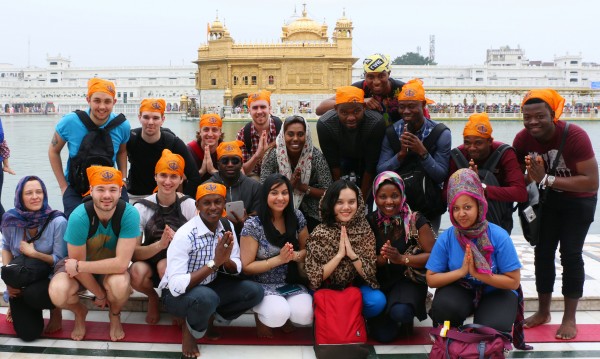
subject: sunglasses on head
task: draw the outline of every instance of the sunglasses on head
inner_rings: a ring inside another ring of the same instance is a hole
[[[223,158],[219,159],[220,164],[225,165],[226,165],[229,163],[236,165],[240,164],[241,160],[239,157],[221,157]]]

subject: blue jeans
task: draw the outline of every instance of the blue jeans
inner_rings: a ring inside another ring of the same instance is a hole
[[[75,208],[83,202],[83,197],[71,186],[69,184],[63,195],[63,207],[65,216],[68,218]],[[129,199],[126,187],[122,187],[121,197],[125,202],[129,202]]]
[[[359,287],[361,292],[363,301],[363,316],[367,319],[372,318],[378,315],[385,309],[386,305],[386,298],[384,294],[378,289],[373,289],[367,285],[363,285]]]
[[[185,318],[193,336],[198,339],[203,337],[208,327],[209,318],[215,313],[227,320],[233,320],[262,301],[264,294],[263,288],[257,283],[219,274],[216,279],[206,285],[198,285],[180,296],[174,297],[168,289],[164,289],[162,298],[166,309],[172,315]]]

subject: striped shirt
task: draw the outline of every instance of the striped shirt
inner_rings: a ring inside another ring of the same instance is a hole
[[[167,250],[167,267],[166,272],[159,285],[159,289],[168,288],[173,296],[179,296],[185,293],[191,279],[191,273],[197,271],[210,261],[214,259],[216,246],[225,231],[220,221],[214,233],[209,230],[198,214],[185,224],[175,233],[174,237]],[[230,258],[236,265],[239,274],[242,267],[241,263],[239,246],[234,232],[233,246]],[[199,285],[205,285],[213,281],[216,277],[218,273],[212,273],[202,281]]]

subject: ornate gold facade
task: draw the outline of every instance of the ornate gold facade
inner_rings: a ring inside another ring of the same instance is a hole
[[[223,23],[217,19],[210,25],[208,32],[208,42],[199,47],[197,64],[196,87],[200,92],[211,90],[223,91],[223,105],[228,106],[238,105],[248,94],[262,89],[266,89],[277,95],[330,94],[335,92],[335,88],[352,82],[352,67],[357,59],[352,57],[352,22],[344,16],[338,19],[330,42],[327,33],[327,25],[318,23],[308,17],[305,8],[301,16],[282,27],[281,41],[276,43],[256,43],[240,44],[236,43]]]

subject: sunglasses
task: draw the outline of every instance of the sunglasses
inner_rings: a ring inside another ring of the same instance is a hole
[[[219,159],[219,163],[223,165],[228,165],[226,164],[230,163],[234,165],[237,165],[241,163],[241,159],[238,157],[221,157],[223,158]]]

